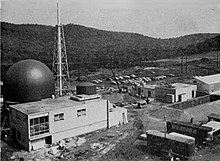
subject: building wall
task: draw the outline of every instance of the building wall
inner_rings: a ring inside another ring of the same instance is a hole
[[[209,93],[209,94],[220,91],[220,81],[219,83],[211,84],[207,84],[199,80],[197,80],[198,87],[198,91],[203,92]]]
[[[196,96],[197,86],[195,85],[189,85],[191,86],[176,88],[159,87],[156,87],[155,90],[155,98],[160,101],[162,102],[171,103],[178,102],[179,100],[179,95],[181,95],[182,99],[181,98],[181,102],[184,101],[185,101],[192,98],[192,91],[194,91],[194,99]],[[171,102],[172,101],[174,102]]]
[[[195,98],[196,96],[197,86],[195,85],[191,85],[186,87],[181,88],[177,88],[176,91],[176,96],[175,94],[176,100],[175,102],[178,102],[178,95],[184,94],[182,96],[182,101],[180,102],[185,101],[189,99]],[[194,91],[194,97],[192,97],[192,91]]]
[[[45,146],[45,138],[41,138],[34,140],[30,141],[29,151],[34,150],[40,149],[41,148]]]
[[[169,88],[159,87],[155,87],[155,96],[156,100],[158,100],[162,102],[167,102],[168,98],[167,97],[168,93],[170,95],[171,94],[175,94],[175,89]]]
[[[167,103],[171,103],[175,102],[174,98],[175,100],[175,95],[173,94],[167,94],[166,97],[166,101]]]
[[[28,149],[29,149],[29,145],[28,124],[28,116],[12,108],[9,108],[10,118],[10,123],[11,135],[11,139],[16,141],[25,148]],[[20,134],[20,138],[19,136]]]
[[[155,96],[155,89],[148,88],[142,87],[138,87],[137,90],[137,92],[140,90],[142,96],[147,97],[154,98]],[[150,97],[149,95],[149,90],[151,93]]]
[[[128,123],[127,116],[127,109],[123,108],[117,107],[117,109],[113,108],[114,109],[110,110],[109,115],[109,127],[111,127],[117,125],[124,124]]]
[[[215,91],[220,91],[220,82],[215,84],[214,85],[214,91],[217,92]]]
[[[203,82],[199,81],[197,81],[198,89],[199,92],[203,92],[210,93],[210,89],[209,85]]]
[[[57,110],[49,112],[50,132],[53,136],[53,142],[65,138],[73,136],[82,134],[87,132],[94,131],[98,129],[105,128],[107,127],[107,101],[105,100],[99,100],[101,101],[96,101],[87,103],[85,100],[85,104],[80,105],[72,108],[64,108]],[[57,114],[61,114],[59,113],[64,113],[64,120],[58,121],[54,121],[54,115]],[[81,110],[82,109],[86,109],[86,115],[78,116],[77,115],[77,110]]]
[[[29,120],[37,118],[40,119],[42,117],[48,116],[49,118],[49,112],[42,112],[44,113],[40,113],[28,115],[28,128],[29,126],[28,137],[30,138],[29,141],[30,139],[29,146],[29,151],[38,149],[44,147],[45,143],[46,145],[45,137],[49,136],[50,134],[50,128],[49,126],[49,131],[38,135],[35,135],[31,136],[31,126],[30,122],[32,122]],[[41,124],[40,126],[38,122],[38,124],[34,124],[33,126],[39,125],[40,128],[41,126],[42,128],[42,124],[40,123]],[[33,134],[34,133],[38,131],[33,130]],[[39,129],[39,131],[43,131],[41,130]],[[45,121],[44,123],[46,123]]]

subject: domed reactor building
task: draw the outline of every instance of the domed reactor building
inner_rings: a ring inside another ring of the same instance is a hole
[[[11,102],[22,103],[36,101],[47,98],[51,98],[55,93],[55,84],[52,72],[50,70],[47,66],[39,61],[28,59],[30,60],[24,60],[17,63],[10,67],[5,76],[3,89],[4,91],[4,100],[7,102]]]

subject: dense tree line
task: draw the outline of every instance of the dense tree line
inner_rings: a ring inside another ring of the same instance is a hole
[[[220,34],[196,34],[179,37],[178,38],[162,39],[153,38],[134,33],[116,32],[100,30],[72,24],[64,25],[66,45],[68,56],[69,68],[72,70],[78,68],[85,68],[91,70],[102,67],[107,68],[112,67],[117,68],[134,66],[139,65],[143,62],[164,58],[170,58],[178,56],[182,54],[194,54],[212,51],[215,50],[219,50]],[[50,68],[52,64],[52,56],[54,43],[54,39],[56,32],[56,27],[32,24],[22,24],[20,25],[3,22],[1,24],[1,56],[3,68],[2,70],[3,74],[8,67],[19,60],[28,59],[35,59],[46,63]]]

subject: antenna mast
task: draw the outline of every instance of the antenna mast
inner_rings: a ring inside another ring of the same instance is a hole
[[[69,73],[67,57],[66,50],[64,32],[63,26],[60,22],[60,12],[58,2],[57,4],[57,23],[56,27],[57,31],[57,35],[55,37],[54,49],[53,56],[53,68],[52,70],[54,75],[56,91],[55,91],[57,96],[61,96],[66,95],[69,90],[70,90]]]

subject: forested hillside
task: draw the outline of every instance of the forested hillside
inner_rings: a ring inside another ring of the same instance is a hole
[[[220,33],[214,34],[196,34],[179,37],[178,38],[162,39],[153,38],[134,33],[116,32],[100,30],[72,24],[69,24],[64,26],[66,45],[70,70],[77,68],[82,67],[92,70],[101,67],[107,67],[110,65],[114,67],[126,67],[138,65],[145,61],[179,56],[182,54],[196,54],[216,50],[220,48]],[[1,47],[1,54],[2,64],[6,66],[3,71],[10,65],[20,60],[30,58],[39,60],[51,66],[52,62],[52,55],[54,43],[54,37],[56,33],[56,28],[52,26],[48,26],[32,24],[19,25],[3,22],[1,24],[1,36],[2,40]]]

